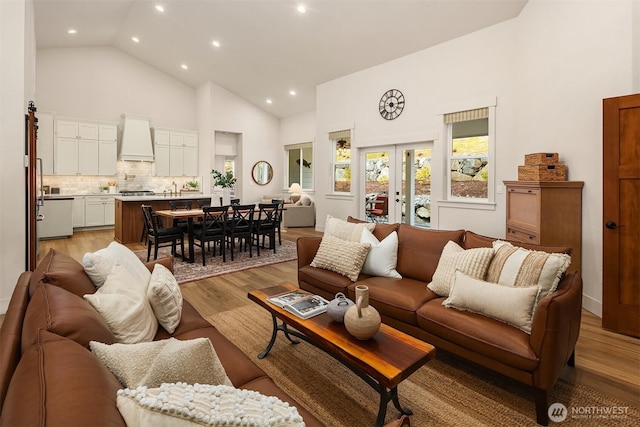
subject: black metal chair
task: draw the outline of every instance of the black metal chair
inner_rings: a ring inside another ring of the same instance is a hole
[[[228,216],[228,206],[221,207],[203,207],[204,219],[201,225],[193,231],[193,237],[195,242],[199,242],[198,246],[201,247],[203,267],[205,263],[206,256],[205,251],[205,247],[207,243],[210,250],[210,243],[214,241],[213,250],[213,255],[215,258],[216,248],[216,243],[219,245],[223,260],[226,263],[226,252],[225,248],[226,244]]]
[[[182,209],[187,210],[191,210],[192,205],[192,201],[169,201],[169,204],[172,211]],[[185,234],[188,230],[188,219],[177,219],[177,218],[173,220],[173,227],[178,227],[182,229]]]
[[[245,251],[248,243],[249,247],[249,254],[252,258],[252,247],[253,225],[255,209],[255,204],[250,204],[248,205],[231,205],[232,213],[231,217],[229,219],[227,229],[227,240],[226,242],[231,251],[231,259],[234,260],[234,252],[236,241],[238,242],[241,251],[243,242],[244,242]]]
[[[284,200],[282,199],[272,199],[272,203],[277,203],[279,206],[276,219],[276,232],[278,236],[278,241],[279,245],[282,245],[281,234],[281,225],[283,217],[284,204]]]
[[[207,207],[211,206],[211,202],[210,200],[198,199],[197,202],[199,206],[200,209],[204,209],[202,208]]]
[[[141,206],[147,232],[147,239],[148,243],[147,247],[148,251],[147,256],[147,261],[150,261],[151,248],[153,244],[154,250],[154,260],[157,259],[158,251],[160,247],[165,247],[171,245],[172,250],[171,251],[172,255],[176,256],[176,251],[177,243],[180,242],[181,256],[184,256],[184,232],[178,227],[163,228],[161,220],[153,211],[153,207],[149,205],[143,205]]]
[[[253,231],[253,240],[256,244],[258,257],[260,254],[260,247],[265,248],[265,239],[268,235],[270,245],[269,249],[273,249],[274,253],[276,252],[275,235],[276,237],[276,224],[279,208],[279,204],[275,203],[269,204],[264,204],[260,203],[258,206],[259,210],[257,220],[254,224]],[[262,236],[262,241],[260,244],[260,239]]]

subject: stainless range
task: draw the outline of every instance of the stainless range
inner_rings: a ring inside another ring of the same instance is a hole
[[[121,190],[120,193],[121,196],[152,196],[156,193],[150,190]]]

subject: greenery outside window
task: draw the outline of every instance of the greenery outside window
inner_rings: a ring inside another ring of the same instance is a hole
[[[313,191],[313,151],[312,142],[300,144],[285,146],[287,170],[287,175],[286,188],[288,188],[294,183],[299,183],[304,191]]]
[[[332,156],[333,164],[332,168],[333,172],[333,193],[351,193],[351,130],[343,130],[329,133],[329,139],[331,140],[333,153]]]
[[[447,199],[455,201],[493,202],[493,191],[494,181],[492,160],[493,156],[492,120],[492,115],[494,108],[485,107],[476,109],[444,114],[444,122],[446,127],[447,143]]]

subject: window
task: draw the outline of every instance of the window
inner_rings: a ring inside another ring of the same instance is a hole
[[[235,168],[235,157],[230,157],[226,156],[225,158],[224,165],[224,171],[225,173],[229,171],[231,171],[235,177],[236,173]]]
[[[329,137],[332,143],[333,159],[333,193],[351,193],[351,130],[342,130],[344,131],[330,132]]]
[[[313,190],[313,154],[312,143],[308,143],[285,146],[287,170],[287,177],[286,188],[288,188],[294,183],[299,183],[302,187],[303,190],[309,191]]]
[[[492,189],[494,178],[492,174],[493,166],[491,161],[492,155],[492,141],[490,129],[490,114],[494,108],[481,108],[451,113],[443,115],[447,133],[447,175],[448,181],[447,190],[448,200],[457,200],[487,202],[492,201],[493,195]]]

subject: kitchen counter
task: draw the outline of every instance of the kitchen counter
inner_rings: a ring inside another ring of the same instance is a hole
[[[154,210],[163,210],[170,209],[169,201],[176,200],[193,200],[195,206],[197,209],[197,200],[203,200],[210,201],[213,196],[196,193],[185,193],[171,196],[167,193],[166,195],[158,194],[151,196],[126,196],[116,195],[115,200],[115,227],[114,234],[115,240],[122,244],[140,242],[143,232],[144,224],[141,205],[151,205]],[[171,226],[167,217],[165,226]]]

